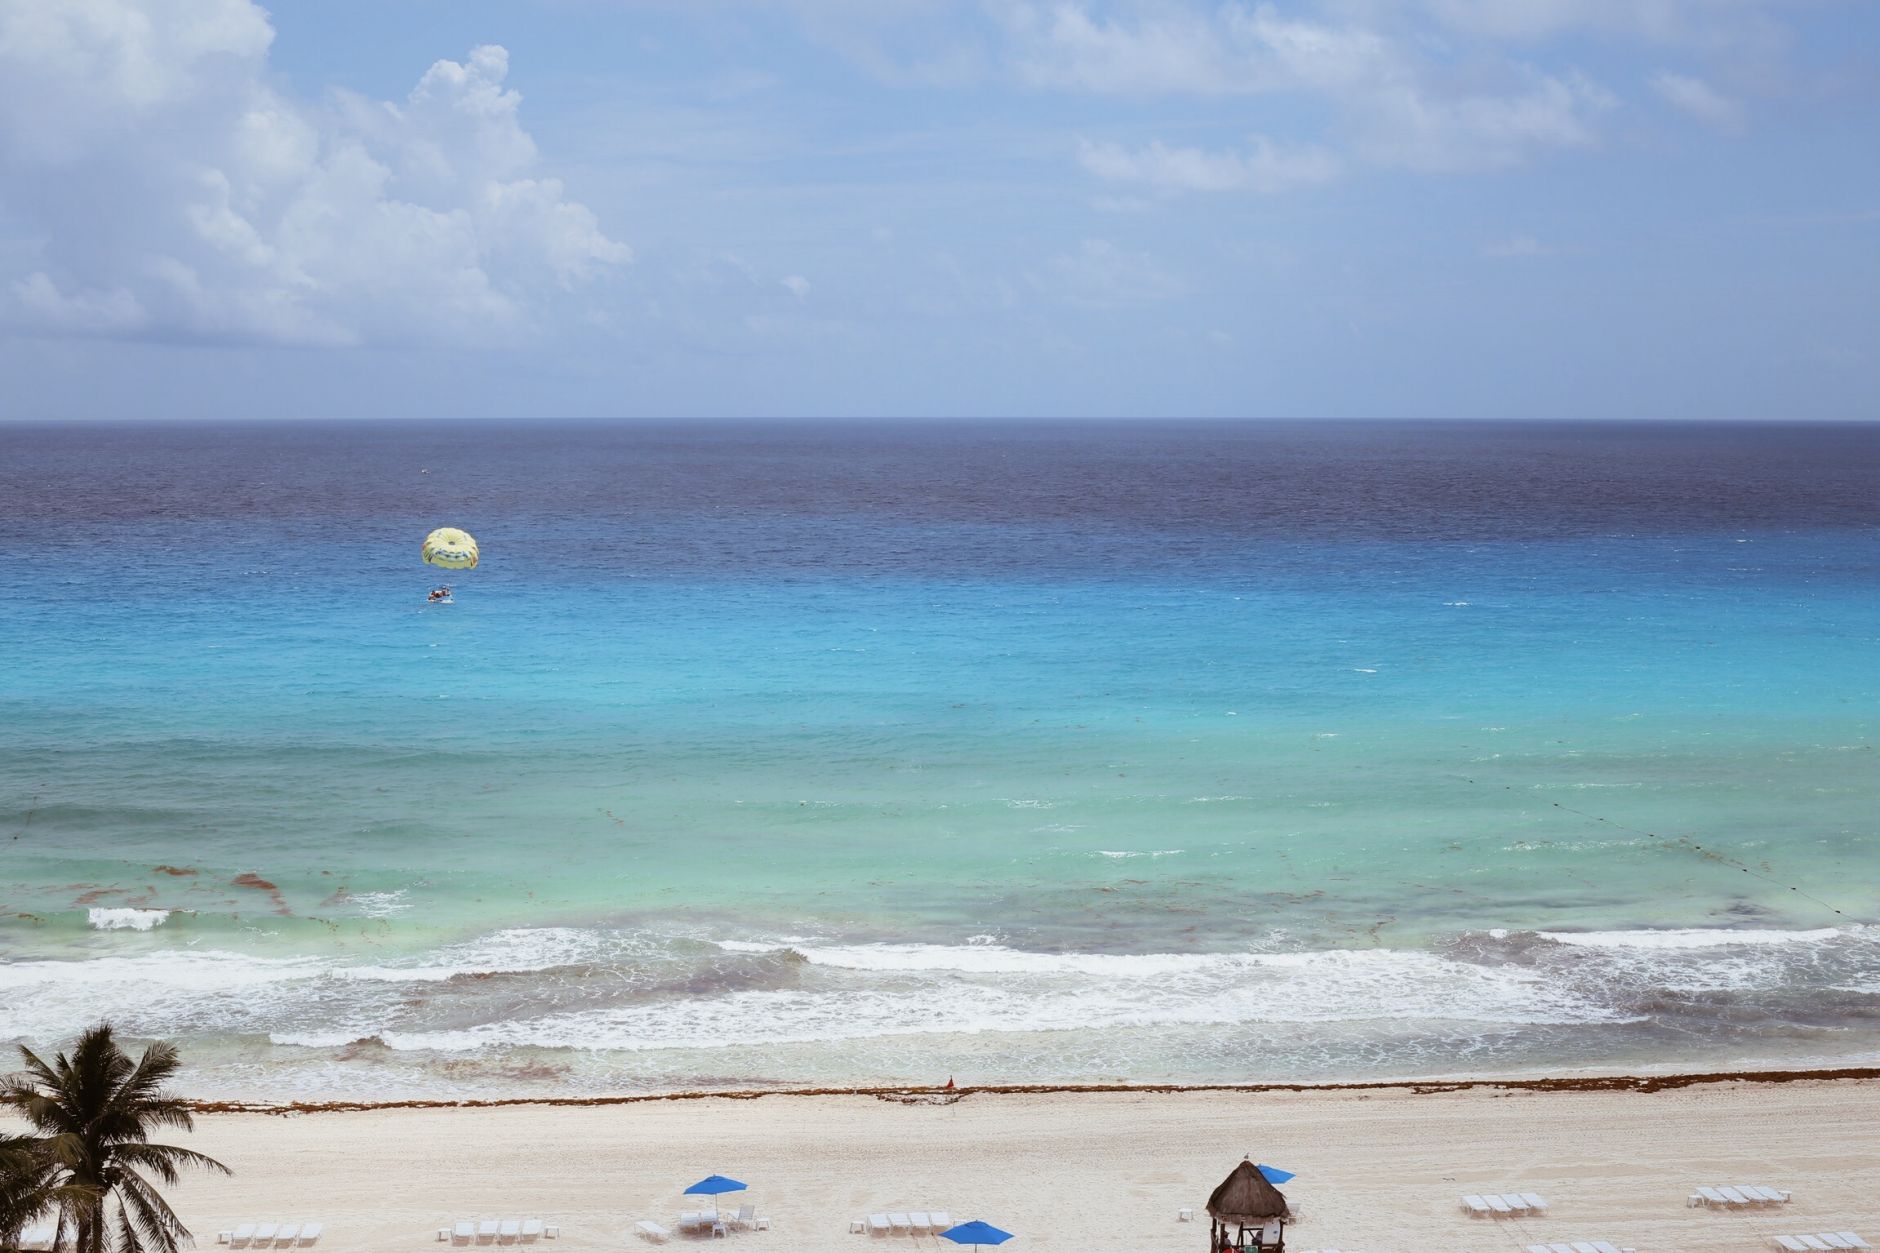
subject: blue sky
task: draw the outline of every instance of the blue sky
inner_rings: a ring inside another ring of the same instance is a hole
[[[1880,7],[1860,0],[670,0],[0,0],[0,417],[690,415],[1124,415],[1880,418]]]

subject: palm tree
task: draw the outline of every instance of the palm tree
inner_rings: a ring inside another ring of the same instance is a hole
[[[0,1133],[0,1250],[14,1249],[24,1228],[55,1207],[50,1165],[42,1154],[37,1151],[38,1141],[29,1136]]]
[[[0,1193],[19,1192],[34,1214],[56,1213],[60,1248],[80,1253],[174,1253],[191,1235],[143,1172],[173,1185],[184,1167],[198,1166],[230,1174],[223,1164],[192,1150],[148,1142],[151,1130],[161,1127],[193,1128],[187,1106],[161,1088],[179,1065],[175,1048],[163,1042],[150,1045],[135,1064],[118,1046],[108,1023],[83,1032],[69,1056],[61,1053],[50,1066],[23,1045],[24,1072],[0,1082],[0,1105],[13,1107],[39,1134],[12,1146],[9,1153],[19,1168],[0,1171]]]

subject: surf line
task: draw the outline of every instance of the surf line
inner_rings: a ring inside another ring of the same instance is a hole
[[[1701,853],[1705,858],[1730,866],[1779,888],[1783,888],[1841,917],[1847,917],[1844,911],[1800,888],[1757,870],[1739,860],[1712,849],[1708,849],[1689,837],[1678,836],[1662,837],[1656,832],[1635,827],[1557,802],[1549,801],[1552,808],[1624,831],[1667,843],[1679,845]],[[1473,785],[1484,787],[1499,787],[1503,790],[1514,792],[1519,790],[1512,785],[1485,783],[1472,777],[1457,775]]]

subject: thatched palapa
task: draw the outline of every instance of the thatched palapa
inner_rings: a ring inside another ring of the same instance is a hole
[[[1224,1224],[1250,1226],[1289,1217],[1287,1201],[1248,1158],[1238,1165],[1209,1197],[1206,1208],[1211,1217]]]

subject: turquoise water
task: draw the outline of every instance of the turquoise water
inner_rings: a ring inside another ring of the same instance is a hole
[[[1795,1065],[1880,1057],[1879,780],[1873,744],[1880,600],[1880,429],[1409,427],[1145,424],[391,426],[0,428],[6,491],[0,685],[0,1034],[45,1044],[100,1014],[182,1043],[205,1093],[372,1096],[918,1080],[1341,1078],[1606,1066]],[[445,522],[472,530],[486,557],[448,606],[426,606],[417,541]]]

